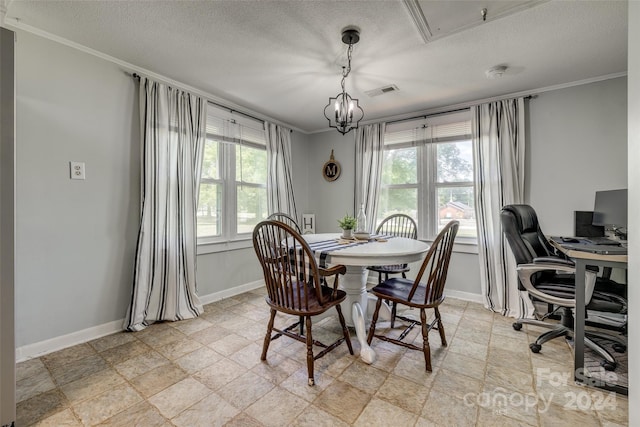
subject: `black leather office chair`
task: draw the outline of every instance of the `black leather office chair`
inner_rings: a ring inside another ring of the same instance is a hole
[[[539,320],[520,318],[513,325],[514,329],[520,330],[523,324],[530,324],[553,329],[537,337],[536,341],[530,344],[531,351],[535,353],[540,351],[543,343],[560,336],[572,337],[574,324],[573,313],[575,306],[575,267],[572,261],[556,255],[554,249],[541,231],[535,211],[530,205],[509,205],[502,208],[501,219],[504,234],[515,257],[518,267],[519,289],[527,291],[531,297],[558,307],[557,311],[561,311],[560,324],[555,324]],[[587,310],[626,314],[628,302],[622,297],[615,294],[601,291],[593,288],[605,289],[610,281],[596,277],[596,272],[588,271],[590,278],[587,282],[591,284],[586,291]],[[614,342],[614,350],[621,352],[626,350],[625,342],[620,338],[612,335],[591,331],[585,331],[585,344],[604,358],[602,365],[607,370],[614,370],[617,362],[607,350],[591,339],[595,337],[603,338]],[[541,318],[548,317],[549,313]]]

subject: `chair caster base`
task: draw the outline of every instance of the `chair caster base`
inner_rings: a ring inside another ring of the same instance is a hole
[[[616,369],[617,365],[617,363],[613,363],[606,360],[604,360],[599,364],[607,371],[613,371]]]
[[[616,351],[618,353],[624,353],[627,349],[627,347],[625,345],[617,343],[616,343],[612,346],[615,352]]]
[[[541,349],[541,345],[535,343],[531,343],[529,346],[530,350],[534,353],[539,353]]]
[[[513,323],[512,326],[514,330],[518,331],[522,329],[522,325],[523,324],[515,322],[517,323]]]

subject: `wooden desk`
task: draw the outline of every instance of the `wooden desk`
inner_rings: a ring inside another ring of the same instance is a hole
[[[399,237],[390,238],[384,242],[378,242],[374,241],[353,246],[338,248],[334,250],[314,250],[315,243],[338,240],[339,234],[307,234],[303,236],[310,245],[318,258],[321,254],[325,261],[330,264],[341,264],[347,266],[347,272],[340,281],[340,287],[348,294],[343,306],[347,325],[355,328],[357,337],[361,347],[360,355],[363,361],[369,364],[375,362],[375,353],[366,342],[366,327],[369,323],[368,304],[369,295],[366,288],[368,273],[367,266],[374,265],[401,264],[421,261],[429,248],[428,244],[417,240]]]
[[[585,322],[585,310],[577,309],[585,306],[585,279],[586,267],[590,265],[597,266],[615,268],[627,268],[628,260],[628,255],[606,255],[576,250],[570,250],[562,246],[562,243],[551,239],[550,243],[574,261],[576,269],[575,276],[575,293],[576,309],[574,315],[574,378],[576,382],[601,388],[623,394],[628,394],[628,388],[613,384],[608,384],[600,380],[591,379],[588,374],[584,372],[584,344]]]

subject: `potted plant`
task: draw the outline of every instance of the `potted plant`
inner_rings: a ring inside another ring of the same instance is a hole
[[[339,227],[343,230],[342,238],[349,239],[352,237],[352,231],[356,226],[357,222],[356,218],[350,215],[346,214],[343,218],[338,220]]]

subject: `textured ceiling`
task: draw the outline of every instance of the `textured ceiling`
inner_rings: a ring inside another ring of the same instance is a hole
[[[404,1],[116,1],[35,1],[15,0],[8,5],[7,25],[27,29],[34,28],[90,48],[245,107],[307,132],[322,130],[329,126],[322,113],[329,97],[338,94],[346,47],[341,41],[341,29],[354,25],[360,28],[361,40],[354,48],[351,73],[346,84],[348,93],[360,100],[367,121],[507,94],[627,72],[627,1],[550,1],[546,2],[450,1],[406,1],[419,5],[429,26],[438,36],[426,43]],[[485,70],[499,64],[510,67],[502,78],[490,80],[485,77]],[[394,83],[400,90],[372,98],[364,92]],[[507,3],[516,8],[516,13],[500,13]],[[480,9],[488,8],[486,23],[481,21]]]

